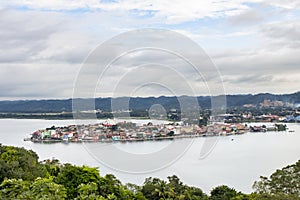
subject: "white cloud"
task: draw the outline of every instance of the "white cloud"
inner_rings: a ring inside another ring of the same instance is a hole
[[[51,98],[62,97],[69,98],[72,94],[73,81],[79,66],[89,52],[104,41],[124,31],[148,27],[159,28],[169,28],[193,39],[205,48],[219,68],[223,76],[226,89],[229,93],[270,92],[293,92],[298,89],[299,63],[299,17],[296,12],[299,7],[298,1],[290,1],[286,4],[276,0],[262,1],[258,0],[220,1],[147,1],[116,1],[105,3],[94,0],[79,1],[67,0],[62,1],[56,0],[50,1],[32,0],[20,1],[2,1],[0,13],[0,72],[1,84],[0,91],[3,98]],[[117,63],[113,70],[108,71],[104,84],[109,88],[113,83],[113,78],[117,79],[130,70],[133,65],[149,62],[160,62],[179,67],[180,63],[175,59],[160,55],[153,55],[135,54],[122,59],[122,63]],[[189,83],[206,91],[205,85],[200,77],[193,76],[193,72],[187,68],[181,68],[181,73],[189,76]],[[129,73],[128,83],[122,82],[124,88],[132,88],[136,83],[133,79],[143,81],[143,73],[133,75]],[[147,96],[149,91],[154,95],[155,91],[148,87],[139,91],[139,95]],[[167,79],[174,86],[181,87],[180,83],[174,78]],[[276,15],[268,15],[263,12],[268,9],[275,10]],[[111,91],[99,91],[99,95],[111,95]],[[145,76],[155,79],[155,73],[149,72]],[[207,81],[214,83],[213,77],[207,76]],[[163,80],[161,74],[156,81]],[[107,56],[114,52],[106,51]],[[253,6],[253,1],[259,8]]]
[[[291,10],[300,9],[300,2],[297,0],[291,0],[287,1],[279,0],[270,0],[266,1],[266,3],[277,7],[286,9]]]
[[[230,18],[230,23],[231,21],[232,25],[246,26],[258,24],[263,21],[266,16],[264,15],[268,13],[262,13],[262,11],[252,8],[243,12],[238,15],[236,15]]]
[[[167,23],[179,23],[197,20],[207,17],[213,18],[239,15],[244,12],[244,17],[249,18],[247,12],[250,8],[249,4],[257,3],[289,10],[295,9],[299,9],[300,5],[299,1],[295,0],[289,1],[288,2],[279,0],[238,0],[234,1],[214,0],[201,1],[197,0],[163,0],[165,1],[157,0],[146,0],[142,1],[138,0],[118,0],[109,2],[109,1],[102,2],[98,0],[53,0],[49,1],[41,0],[7,0],[2,3],[2,6],[10,6],[27,7],[32,9],[62,11],[60,10],[79,11],[100,11],[97,9],[108,11],[130,11],[137,12],[139,16],[151,16],[163,20]]]
[[[76,76],[79,67],[78,65],[60,64],[42,64],[32,63],[22,64],[18,63],[14,64],[13,63],[9,64],[0,64],[0,90],[1,92],[0,99],[33,99],[56,98],[67,98],[72,96],[72,92],[74,80]]]
[[[276,48],[290,47],[295,48],[299,48],[300,46],[300,23],[297,19],[297,21],[293,20],[288,20],[290,21],[283,21],[272,23],[267,24],[262,27],[261,26],[261,31],[266,40],[265,39],[265,43],[268,43],[271,48],[278,47]]]
[[[141,15],[149,15],[159,19],[163,20],[167,23],[173,24],[174,23],[180,23],[209,17],[213,18],[218,17],[231,16],[239,14],[249,8],[245,3],[250,2],[257,2],[257,0],[244,0],[234,1],[212,0],[205,1],[191,0],[182,1],[180,0],[167,0],[163,1],[157,0],[147,0],[143,1],[135,0],[130,1],[122,0],[102,3],[97,0],[54,0],[50,1],[32,0],[18,1],[20,0],[12,0],[5,4],[19,6],[23,6],[35,9],[50,10],[74,10],[85,9],[95,11],[99,9],[108,11],[112,11],[116,10],[121,11],[137,11]]]

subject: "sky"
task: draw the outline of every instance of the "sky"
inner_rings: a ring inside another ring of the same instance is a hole
[[[278,94],[295,92],[300,91],[300,0],[285,1],[277,0],[235,0],[231,1],[221,0],[145,0],[141,1],[133,0],[29,0],[1,0],[0,6],[0,100],[29,99],[51,99],[72,98],[75,84],[83,66],[91,53],[104,43],[112,38],[130,31],[142,29],[160,29],[172,31],[190,39],[200,46],[215,66],[212,70],[217,70],[220,78],[217,82],[213,75],[204,79],[195,74],[178,59],[164,53],[145,51],[136,52],[123,57],[119,62],[114,63],[103,76],[96,87],[94,95],[98,97],[115,96],[129,96],[192,95],[208,95],[215,94],[211,88],[222,88],[226,94],[273,93]],[[182,71],[174,75],[166,65],[170,66],[181,67]],[[186,87],[198,88],[197,92],[186,92]],[[199,57],[198,52],[189,52],[188,47],[186,52],[195,57]],[[104,53],[113,55],[113,50]],[[184,77],[183,81],[179,81],[178,77]],[[142,64],[148,64],[147,68]]]

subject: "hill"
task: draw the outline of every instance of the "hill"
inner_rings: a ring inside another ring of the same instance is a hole
[[[72,99],[53,100],[51,99],[49,100],[26,100],[4,101],[0,101],[0,112],[5,113],[35,113],[42,112],[40,113],[63,112],[72,112]],[[227,103],[227,107],[231,108],[234,107],[240,107],[246,104],[250,104],[255,106],[259,106],[264,100],[276,101],[280,101],[284,103],[293,104],[300,104],[300,91],[292,94],[279,94],[281,95],[266,93],[255,94],[237,95],[226,95]],[[129,109],[134,110],[146,110],[150,108],[153,104],[158,104],[163,106],[167,110],[174,108],[179,110],[180,106],[177,97],[171,97],[161,96],[159,97],[144,97],[146,98],[136,97],[130,98],[129,105]],[[112,98],[95,98],[95,109],[105,111],[111,111],[111,104]],[[208,96],[198,96],[197,99],[201,108],[205,109],[209,109],[211,105],[211,98]],[[113,99],[117,101],[124,97]],[[178,97],[183,99],[184,97]]]

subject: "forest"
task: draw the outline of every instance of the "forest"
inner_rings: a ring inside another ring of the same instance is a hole
[[[167,177],[167,180],[163,180],[153,177],[146,178],[142,185],[137,185],[130,183],[124,184],[113,175],[109,174],[102,176],[98,168],[83,166],[77,166],[70,164],[63,164],[56,160],[47,160],[40,162],[37,154],[33,151],[22,148],[2,145],[0,143],[0,199],[20,199],[24,200],[51,199],[55,200],[74,199],[79,200],[83,199],[94,200],[102,200],[106,199],[113,200],[125,200],[129,199],[144,200],[162,200],[166,199],[173,200],[269,200],[295,200],[300,199],[300,160],[293,164],[277,170],[268,177],[261,176],[260,179],[253,183],[253,192],[250,194],[245,194],[225,185],[221,185],[211,189],[208,195],[199,188],[186,185],[175,175]]]

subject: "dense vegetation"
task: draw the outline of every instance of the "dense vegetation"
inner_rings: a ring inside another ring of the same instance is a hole
[[[97,168],[82,166],[76,166],[69,164],[61,164],[56,160],[51,160],[41,163],[38,162],[38,157],[35,152],[16,147],[0,145],[0,199],[54,199],[58,200],[63,199],[88,199],[92,200],[115,199],[130,199],[143,200],[147,199],[154,200],[166,199],[187,200],[251,200],[285,200],[300,199],[300,160],[296,163],[275,172],[269,178],[261,176],[260,180],[254,183],[255,192],[251,194],[244,194],[224,185],[212,189],[209,195],[205,194],[201,189],[183,184],[178,177],[174,175],[169,177],[167,181],[156,178],[147,178],[142,186],[128,183],[124,185],[113,175],[109,174],[101,177]]]

